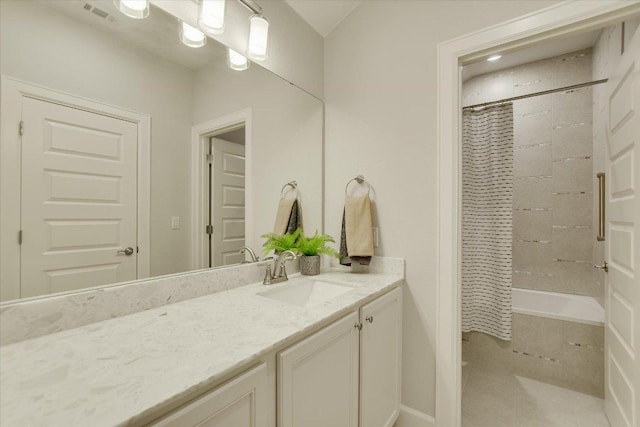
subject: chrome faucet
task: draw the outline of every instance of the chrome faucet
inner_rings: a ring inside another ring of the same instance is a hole
[[[248,252],[251,258],[251,261],[248,261],[248,262],[253,263],[258,262],[259,260],[255,253],[251,248],[247,246],[243,246],[241,250],[238,252],[241,254],[245,254],[243,253]],[[246,260],[245,263],[247,263],[247,262]]]
[[[263,282],[263,285],[269,285],[289,280],[286,273],[285,262],[288,260],[293,260],[297,258],[296,254],[289,250],[281,252],[274,261],[273,273],[270,265],[267,265]]]

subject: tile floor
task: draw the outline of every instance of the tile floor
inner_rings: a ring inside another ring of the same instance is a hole
[[[604,412],[602,399],[534,380],[514,375],[505,367],[474,366],[470,363],[463,367],[462,384],[462,427],[610,427]]]

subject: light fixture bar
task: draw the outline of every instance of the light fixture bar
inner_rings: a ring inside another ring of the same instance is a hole
[[[244,6],[255,14],[262,14],[262,7],[259,5],[253,0],[237,0]]]

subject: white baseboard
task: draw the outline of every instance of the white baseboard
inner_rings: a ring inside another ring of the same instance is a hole
[[[400,414],[398,420],[395,425],[395,427],[435,427],[435,419],[431,416],[404,405],[400,405]]]

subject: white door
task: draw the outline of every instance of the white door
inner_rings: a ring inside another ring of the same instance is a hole
[[[137,205],[137,124],[48,102],[23,97],[22,112],[24,131],[22,138],[21,215],[22,242],[21,247],[21,298],[108,284],[136,278]],[[129,255],[117,252],[128,247],[134,251]]]
[[[608,113],[609,129],[608,144],[606,232],[605,252],[609,265],[607,279],[605,346],[605,406],[607,415],[613,427],[640,427],[640,279],[638,275],[640,247],[640,197],[636,194],[640,189],[640,34],[638,31],[622,57],[619,65],[609,80],[607,91],[608,95]]]
[[[212,170],[211,198],[212,202],[211,211],[212,215],[211,222],[213,226],[211,238],[212,267],[239,263],[244,261],[244,255],[239,252],[245,244],[245,147],[240,144],[230,142],[216,138],[212,138],[212,153],[213,157]]]
[[[188,427],[192,426],[205,427],[264,427],[268,426],[269,412],[267,407],[269,395],[266,364],[262,364],[246,373],[239,376],[227,383],[157,422],[151,425],[155,427]]]
[[[359,325],[357,313],[352,313],[277,355],[278,357],[277,375],[278,403],[278,427],[358,427],[358,357]]]
[[[360,338],[360,427],[378,426],[383,427],[392,427],[398,417],[401,394],[401,357],[402,335],[402,289],[398,288],[362,307],[360,311],[360,321],[363,326]]]

